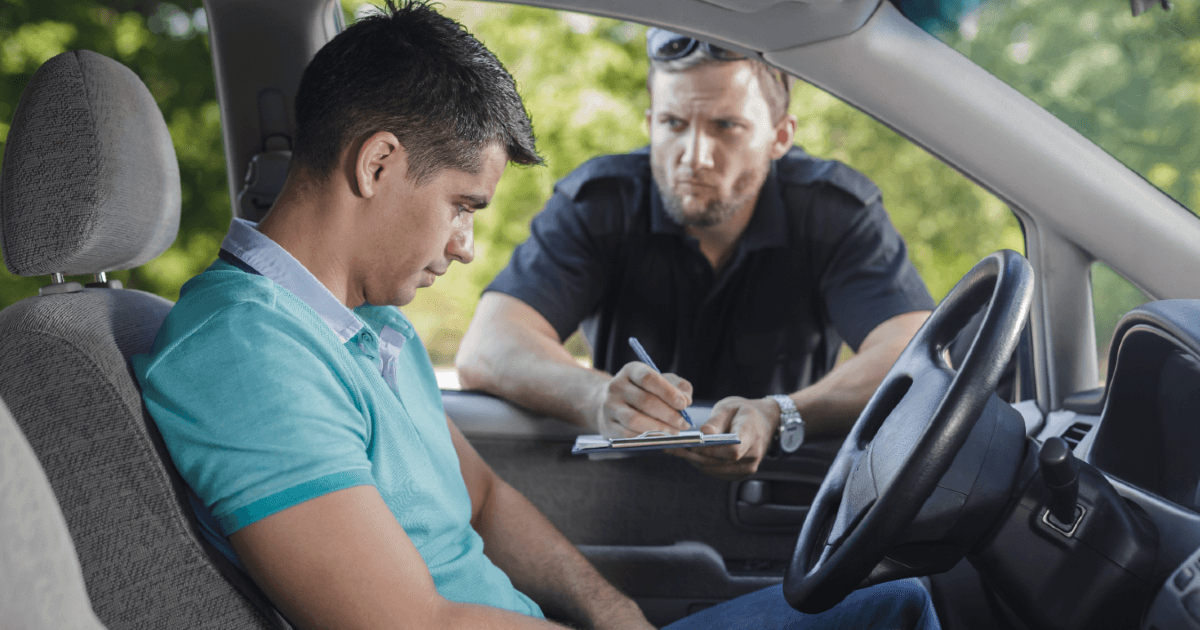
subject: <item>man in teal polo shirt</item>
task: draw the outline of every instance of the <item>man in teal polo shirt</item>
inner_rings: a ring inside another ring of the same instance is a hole
[[[539,163],[529,121],[510,76],[488,51],[456,23],[415,2],[358,21],[319,51],[303,76],[296,100],[296,135],[291,174],[274,208],[259,225],[235,220],[216,263],[184,287],[150,354],[133,361],[146,402],[180,471],[193,491],[206,535],[250,574],[285,614],[300,627],[373,627],[403,625],[426,628],[549,627],[541,611],[597,627],[649,629],[637,606],[606,582],[525,498],[495,476],[446,417],[427,352],[398,309],[455,262],[472,260],[472,214],[487,205],[507,162]]]
[[[415,1],[357,22],[319,51],[304,73],[296,96],[296,133],[291,173],[274,207],[259,225],[235,219],[214,265],[185,285],[149,356],[134,357],[134,368],[172,458],[186,481],[206,537],[257,582],[289,619],[302,628],[552,628],[542,612],[591,628],[651,629],[637,605],[608,584],[526,499],[495,475],[445,415],[427,352],[399,309],[455,262],[471,262],[473,213],[486,206],[507,163],[538,164],[529,120],[509,75],[485,48],[458,25]],[[736,600],[680,627],[737,627],[712,616],[724,614],[761,626],[750,616],[776,610],[806,628],[835,627],[809,621],[834,620],[846,627],[937,627],[928,598],[918,587],[890,586],[860,592],[827,615],[809,617],[791,610],[777,592],[763,591],[752,601]]]

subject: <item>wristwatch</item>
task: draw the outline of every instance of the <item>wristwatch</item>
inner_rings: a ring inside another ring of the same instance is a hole
[[[788,395],[771,395],[780,408],[780,424],[776,439],[782,452],[790,454],[795,452],[803,444],[805,437],[805,424],[800,415],[794,402]]]

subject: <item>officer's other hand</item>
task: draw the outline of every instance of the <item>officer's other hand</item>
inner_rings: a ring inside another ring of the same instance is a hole
[[[598,394],[600,401],[594,423],[599,433],[610,438],[635,436],[647,431],[667,431],[673,433],[690,428],[679,411],[692,403],[692,386],[688,381],[673,374],[659,374],[644,363],[632,362],[623,367]]]
[[[778,404],[769,398],[757,399],[747,399],[739,397],[729,397],[718,402],[713,408],[708,421],[700,429],[704,434],[737,433],[741,444],[681,449],[670,449],[665,452],[682,457],[707,474],[724,479],[740,479],[755,473],[768,448],[777,429],[779,420]]]

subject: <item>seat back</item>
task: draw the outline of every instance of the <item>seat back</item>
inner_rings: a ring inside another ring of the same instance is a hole
[[[103,630],[90,605],[79,563],[68,531],[54,494],[38,461],[4,404],[0,401],[0,542],[0,617],[8,628],[27,630]]]
[[[149,92],[133,72],[111,59],[84,50],[52,57],[30,80],[12,121],[0,176],[0,238],[6,267],[19,275],[53,274],[49,288],[0,312],[0,393],[42,465],[59,502],[76,549],[95,615],[111,630],[192,628],[249,629],[287,627],[259,590],[202,539],[179,477],[145,408],[127,359],[148,351],[171,303],[160,297],[101,281],[89,289],[63,281],[62,275],[96,274],[138,266],[163,252],[176,237],[180,208],[179,172],[167,127]]]

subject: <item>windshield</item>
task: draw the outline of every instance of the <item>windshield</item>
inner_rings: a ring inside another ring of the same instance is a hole
[[[901,10],[913,21],[1040,105],[1194,212],[1200,207],[1200,124],[1200,22],[1196,2],[1177,3],[1167,12],[1156,2],[1135,18],[1128,1],[1114,0],[900,0]]]

